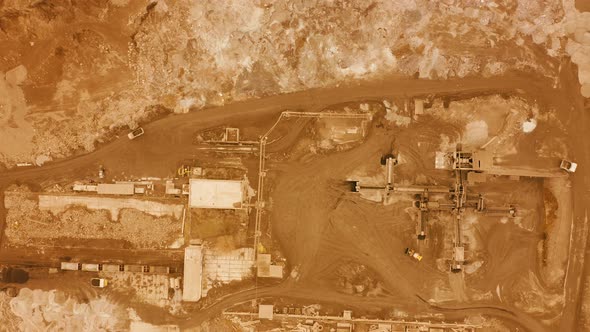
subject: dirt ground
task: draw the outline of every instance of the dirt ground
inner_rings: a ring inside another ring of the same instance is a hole
[[[164,248],[180,236],[182,224],[173,218],[157,218],[125,209],[115,223],[104,213],[74,207],[57,216],[38,210],[29,193],[3,193],[11,184],[26,185],[34,193],[95,175],[100,164],[116,177],[174,177],[179,164],[188,159],[244,164],[252,184],[258,172],[257,153],[230,154],[204,151],[198,142],[214,130],[228,126],[240,128],[247,139],[256,141],[284,110],[373,112],[372,122],[326,119],[290,119],[278,126],[267,149],[267,204],[263,213],[262,241],[267,249],[285,258],[288,277],[280,281],[249,281],[203,303],[171,318],[160,309],[137,307],[142,319],[157,324],[171,321],[185,328],[223,329],[231,326],[217,318],[221,311],[244,302],[264,298],[296,303],[322,300],[330,310],[345,307],[368,317],[408,317],[412,319],[455,321],[482,319],[490,330],[577,331],[588,321],[587,217],[590,157],[587,136],[589,125],[588,92],[588,18],[579,1],[414,1],[365,3],[345,0],[318,4],[306,1],[202,2],[161,0],[153,3],[120,0],[66,3],[52,1],[21,2],[0,0],[0,162],[9,168],[19,161],[42,165],[0,171],[0,263],[55,267],[64,258],[147,264],[157,262],[182,265],[182,251]],[[353,194],[344,181],[356,178],[383,184],[385,168],[378,161],[393,150],[400,159],[395,169],[395,184],[449,186],[454,180],[450,172],[434,169],[435,151],[451,151],[460,142],[473,149],[486,147],[499,167],[525,167],[557,172],[560,158],[577,160],[579,172],[550,179],[489,175],[486,182],[468,187],[471,195],[482,194],[489,206],[516,206],[516,215],[467,211],[461,227],[467,262],[462,274],[449,273],[453,228],[449,211],[432,212],[426,225],[427,240],[417,241],[417,214],[412,194],[394,193],[388,198]],[[106,290],[109,303],[77,276],[60,281],[53,277],[35,279],[26,286],[48,290],[72,288],[70,306],[93,310],[94,306],[119,314],[120,306],[135,306],[125,289],[151,282],[165,284],[164,279],[148,280],[133,276],[120,277],[121,292]],[[192,215],[188,237],[216,239],[218,248],[229,248],[252,241],[253,217]],[[141,124],[147,133],[133,142],[125,138],[126,131]],[[29,309],[54,299],[43,293],[41,302],[22,306],[21,318],[31,314]],[[425,100],[428,105],[422,114],[414,114],[414,98]],[[159,303],[164,296],[146,291],[142,294],[148,303]],[[425,257],[419,262],[403,254],[411,246]],[[0,298],[1,312],[7,312],[6,298]],[[84,317],[104,317],[89,310]]]

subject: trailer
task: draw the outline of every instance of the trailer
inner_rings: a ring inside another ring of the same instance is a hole
[[[102,264],[81,264],[81,270],[84,271],[97,272],[102,270]]]
[[[122,266],[117,264],[103,264],[102,269],[102,271],[107,272],[118,272],[123,271],[122,268]]]
[[[143,272],[144,270],[142,265],[126,265],[124,266],[125,272]]]
[[[73,262],[61,262],[61,264],[60,269],[66,271],[66,270],[71,271],[77,271],[82,269],[82,264]]]
[[[170,272],[170,268],[165,266],[151,266],[149,267],[149,271],[150,273],[161,274],[169,274]]]

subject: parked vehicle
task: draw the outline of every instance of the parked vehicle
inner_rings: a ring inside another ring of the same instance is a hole
[[[406,248],[405,250],[405,254],[415,259],[415,260],[420,261],[423,259],[423,256],[418,253],[413,249],[409,248]]]
[[[128,134],[128,138],[131,140],[132,140],[138,137],[143,135],[144,133],[144,129],[141,127],[139,127]]]
[[[108,284],[108,280],[107,280],[103,278],[92,278],[91,281],[91,285],[94,287],[101,288],[105,288]]]
[[[570,173],[574,173],[576,171],[577,167],[577,163],[572,162],[564,159],[564,160],[561,161],[560,168]]]
[[[457,263],[455,263],[450,265],[450,271],[453,273],[460,273],[462,270],[462,265]]]
[[[100,179],[104,179],[105,175],[105,170],[103,166],[101,165],[100,164],[99,169],[98,175]]]
[[[419,231],[421,232],[417,235],[417,239],[420,240],[424,240],[426,239],[426,235],[424,231]]]

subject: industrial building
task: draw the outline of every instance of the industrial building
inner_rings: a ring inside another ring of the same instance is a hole
[[[201,241],[197,240],[185,248],[183,284],[183,301],[192,302],[196,302],[200,300],[202,296],[202,280],[203,258]]]
[[[97,194],[118,195],[134,195],[134,185],[131,183],[118,183],[114,184],[97,184]]]

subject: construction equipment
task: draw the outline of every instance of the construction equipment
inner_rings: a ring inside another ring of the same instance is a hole
[[[418,199],[415,204],[418,209],[419,207],[420,226],[420,230],[417,236],[417,240],[426,240],[425,226],[428,220],[429,216],[429,211],[428,202],[429,204],[428,195],[428,189],[425,189],[423,194],[416,195]]]
[[[405,254],[410,257],[414,258],[415,260],[420,261],[423,259],[423,256],[418,253],[413,249],[409,248],[406,248],[405,250]]]
[[[385,189],[385,196],[388,196],[391,190],[392,191],[393,190],[394,172],[393,168],[398,162],[397,158],[392,154],[391,153],[386,155],[381,158],[381,164],[385,166],[386,166],[387,183]]]
[[[99,168],[98,175],[100,179],[103,179],[105,176],[105,170],[102,164],[101,166],[100,164]]]
[[[389,196],[394,189],[394,167],[399,162],[392,152],[381,157],[380,164],[386,168],[386,183],[382,186],[362,186],[359,181],[354,180],[350,181],[347,181],[350,187],[351,192],[359,192],[362,190],[370,189],[375,190],[384,190],[384,197]]]
[[[178,168],[177,173],[180,177],[185,177],[189,176],[191,171],[191,167],[187,165],[182,165]]]
[[[576,171],[577,167],[577,163],[569,161],[564,159],[564,160],[561,161],[560,168],[564,170],[569,173],[573,173]]]
[[[191,166],[187,165],[182,165],[178,168],[177,172],[178,176],[183,177],[197,177],[202,175],[203,171],[202,167]]]
[[[103,278],[92,278],[91,281],[91,285],[94,287],[101,288],[105,288],[108,284],[108,280],[107,280]]]
[[[129,133],[128,134],[128,138],[131,140],[133,140],[138,137],[143,135],[144,133],[144,129],[141,127],[138,128]]]

